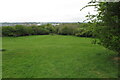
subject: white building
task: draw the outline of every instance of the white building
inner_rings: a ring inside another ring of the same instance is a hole
[[[60,24],[56,23],[51,24],[54,26],[58,26]]]

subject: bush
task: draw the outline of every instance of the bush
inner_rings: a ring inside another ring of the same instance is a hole
[[[16,36],[14,37],[20,36],[35,35],[44,35],[53,34],[68,35],[73,35],[83,37],[91,37],[92,35],[91,31],[88,27],[88,26],[87,22],[85,25],[84,23],[79,25],[80,24],[75,24],[69,23],[71,24],[62,24],[58,26],[53,26],[50,24],[39,26],[25,26],[21,25],[11,26],[6,26],[2,27],[3,33],[2,31],[3,36]]]
[[[27,27],[20,25],[16,25],[15,28],[15,36],[24,36],[29,35]]]
[[[33,33],[31,34],[36,35],[44,35],[49,34],[49,30],[45,29],[44,27],[38,26],[32,26]]]
[[[70,28],[65,26],[65,27],[60,28],[59,30],[59,34],[66,35],[72,35],[73,34],[73,30]]]
[[[76,29],[77,27],[72,25],[72,24],[67,25],[69,24],[64,24],[62,25],[61,25],[57,28],[56,29],[58,32],[58,34],[65,35],[74,35],[76,31]]]
[[[45,35],[50,33],[51,32],[47,29],[40,26],[25,26],[21,25],[18,25],[14,26],[6,26],[2,27],[2,35],[5,36],[16,36],[14,37],[21,36],[34,35]]]
[[[50,31],[49,30],[44,28],[38,27],[38,35],[46,35],[50,33]]]
[[[82,28],[80,28],[75,34],[75,36],[84,37],[92,37],[92,31]]]
[[[14,36],[16,31],[15,32],[15,27],[8,26],[4,26],[2,29],[2,36]]]
[[[0,37],[2,37],[2,27],[0,27]]]
[[[45,29],[49,30],[49,33],[56,33],[56,31],[55,27],[50,24],[47,24],[45,27],[44,25]]]

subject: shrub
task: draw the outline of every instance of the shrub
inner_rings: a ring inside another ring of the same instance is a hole
[[[50,24],[46,24],[48,25],[36,26],[25,26],[21,25],[11,26],[4,26],[2,30],[3,30],[3,36],[20,36],[35,35],[42,35],[53,34],[68,35],[73,35],[83,37],[90,37],[91,35],[91,31],[88,27],[88,25],[84,24],[84,28],[83,25],[81,26],[78,24],[62,24],[59,26],[53,26]]]
[[[20,25],[16,25],[15,28],[15,36],[25,36],[29,34],[28,31],[27,27]]]
[[[75,33],[75,36],[84,37],[92,37],[92,31],[90,31],[82,28],[80,29],[79,30],[79,31]]]
[[[2,37],[2,27],[0,27],[0,37]]]
[[[44,27],[38,26],[32,26],[33,34],[34,35],[44,35],[49,34],[49,30],[45,29]]]
[[[49,33],[56,33],[56,31],[55,27],[50,24],[46,24],[48,25],[44,26],[45,29],[49,30]]]
[[[14,36],[16,31],[15,32],[15,27],[8,26],[4,26],[3,28],[2,26],[2,36]]]
[[[60,28],[59,26],[58,32],[59,34],[64,35],[74,35],[75,31],[75,28],[74,27],[66,26],[61,26]]]

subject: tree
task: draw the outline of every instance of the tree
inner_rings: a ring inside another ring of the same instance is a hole
[[[109,49],[115,51],[120,55],[120,2],[89,2],[87,6],[84,7],[84,8],[89,6],[93,6],[97,9],[98,13],[99,14],[93,15],[89,14],[88,16],[87,14],[88,20],[90,20],[91,23],[95,24],[93,31],[94,29],[94,36],[100,40],[100,44]]]

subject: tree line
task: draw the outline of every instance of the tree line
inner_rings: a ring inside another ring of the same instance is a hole
[[[37,35],[47,35],[51,34],[54,35],[52,34],[63,35],[70,35],[82,37],[93,37],[92,34],[92,30],[90,28],[90,24],[88,23],[79,23],[81,24],[77,23],[64,23],[62,24],[58,25],[60,26],[53,26],[50,24],[43,25],[39,26],[33,26],[35,25],[31,26],[18,25],[14,26],[3,26],[2,29],[2,35],[3,37],[8,36],[17,37],[22,36]]]

